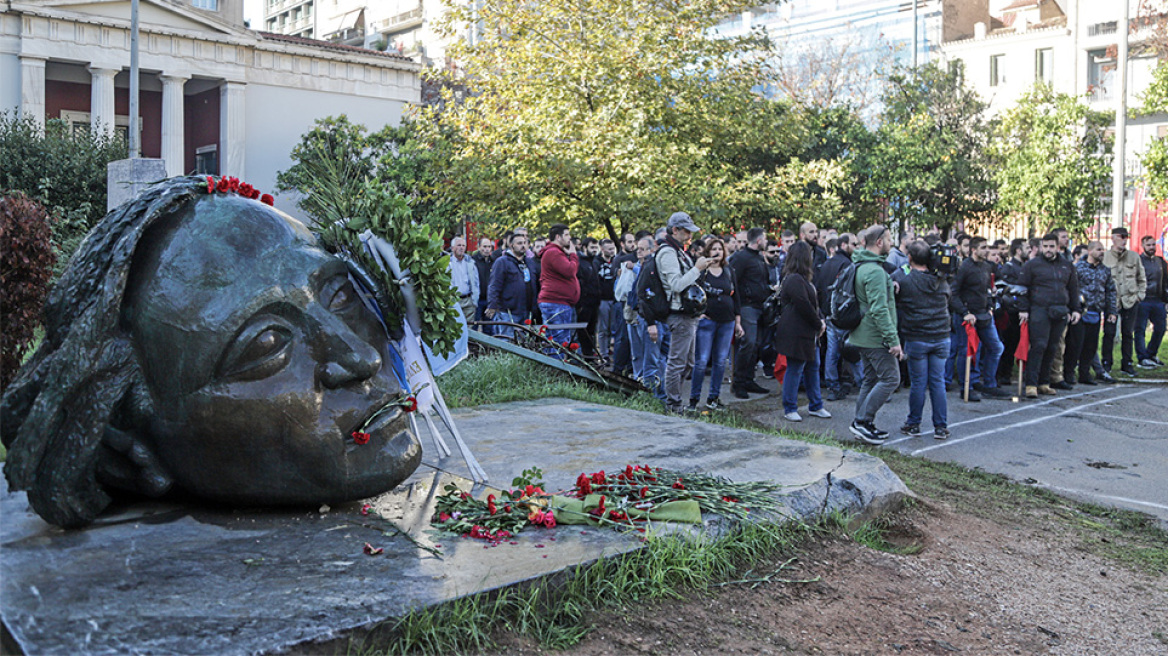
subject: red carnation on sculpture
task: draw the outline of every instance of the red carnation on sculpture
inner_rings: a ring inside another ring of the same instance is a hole
[[[260,201],[265,204],[270,206],[274,206],[274,197],[270,194],[265,194],[261,195]]]
[[[369,433],[358,431],[354,431],[352,435],[354,442],[358,445],[364,445],[368,443],[370,439],[371,435]]]

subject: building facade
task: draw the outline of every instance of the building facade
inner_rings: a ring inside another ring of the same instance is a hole
[[[1129,2],[1129,16],[1134,24],[1144,3],[1139,0],[1102,1],[1096,0],[990,0],[969,33],[955,35],[941,44],[944,60],[962,62],[966,83],[988,102],[991,115],[1010,108],[1037,83],[1048,84],[1054,91],[1083,97],[1090,109],[1114,111],[1118,109],[1117,47],[1121,1]],[[1143,46],[1151,33],[1147,28],[1129,33],[1129,55],[1127,65],[1127,101],[1129,109],[1124,164],[1128,190],[1125,213],[1131,214],[1135,203],[1135,188],[1144,171],[1140,159],[1152,139],[1168,135],[1168,114],[1134,115],[1130,110],[1142,105],[1141,96],[1151,83],[1158,60],[1152,49]],[[1106,198],[1104,214],[1110,219],[1110,197]]]
[[[373,129],[399,122],[407,104],[419,102],[419,65],[402,56],[289,36],[250,31],[243,27],[242,0],[141,0],[139,13],[140,133],[143,157],[163,159],[168,174],[205,173],[237,176],[264,190],[274,190],[277,172],[291,166],[290,151],[318,118],[342,114]],[[63,119],[75,129],[126,130],[129,124],[130,2],[124,1],[29,0],[9,3],[0,14],[0,111],[16,112],[43,124],[46,119]],[[282,209],[295,212],[294,199],[277,198]]]

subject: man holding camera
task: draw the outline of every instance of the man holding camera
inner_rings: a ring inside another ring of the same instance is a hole
[[[991,296],[994,278],[992,265],[987,258],[989,246],[984,237],[973,237],[970,241],[970,256],[963,261],[958,270],[953,289],[953,303],[956,313],[962,317],[962,338],[966,326],[974,326],[981,343],[970,372],[970,379],[967,383],[971,388],[969,401],[981,400],[977,393],[993,398],[1010,398],[1009,394],[998,387],[996,373],[1004,348],[992,318]]]
[[[693,361],[694,345],[699,316],[684,311],[682,305],[682,295],[687,288],[695,284],[701,273],[709,267],[710,261],[703,256],[693,262],[685,251],[693,234],[700,231],[686,212],[676,212],[668,219],[666,243],[659,247],[655,256],[661,282],[670,301],[670,313],[666,321],[670,331],[670,343],[664,378],[667,411],[677,414],[683,413],[681,390],[684,369]],[[649,329],[656,332],[655,326]]]
[[[923,239],[908,243],[909,271],[898,270],[892,277],[897,284],[897,313],[900,335],[904,342],[904,351],[907,357],[910,382],[909,413],[901,432],[909,436],[919,435],[927,389],[932,409],[932,422],[935,439],[946,439],[950,434],[947,425],[947,404],[944,373],[950,346],[950,316],[952,297],[948,283],[930,266],[932,258],[931,248]]]
[[[1060,337],[1068,324],[1077,324],[1080,318],[1080,293],[1077,276],[1070,262],[1060,256],[1057,234],[1049,233],[1041,239],[1039,256],[1031,259],[1024,265],[1019,283],[1026,288],[1026,293],[1018,298],[1020,322],[1029,324],[1030,345],[1025,373],[1025,394],[1027,398],[1037,398],[1039,394],[1052,395],[1057,394],[1050,386],[1051,368]]]

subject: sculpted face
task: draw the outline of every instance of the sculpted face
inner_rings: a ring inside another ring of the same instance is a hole
[[[126,310],[154,409],[141,436],[179,487],[202,497],[240,503],[275,504],[332,502],[369,497],[391,489],[408,477],[420,462],[421,449],[402,409],[391,405],[402,393],[390,366],[387,338],[377,318],[365,307],[349,279],[345,263],[317,247],[313,235],[298,221],[262,204],[232,196],[211,195],[199,199],[183,213],[164,222],[140,244]],[[351,434],[360,428],[370,435],[367,444],[357,444]],[[366,422],[383,408],[383,412],[366,428]]]

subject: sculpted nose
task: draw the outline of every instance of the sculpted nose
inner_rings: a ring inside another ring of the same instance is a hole
[[[320,338],[320,356],[317,368],[317,377],[320,384],[326,388],[333,389],[364,381],[376,375],[382,367],[382,360],[378,351],[352,331],[346,324],[335,317],[329,317],[333,320],[326,322],[322,327]]]

